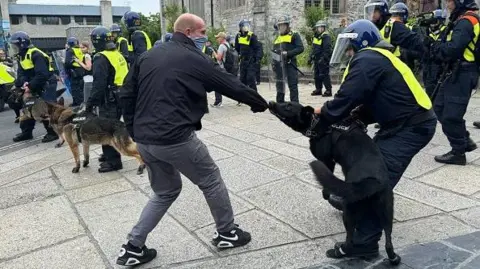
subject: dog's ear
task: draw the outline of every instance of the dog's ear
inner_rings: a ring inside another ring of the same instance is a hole
[[[304,106],[301,111],[302,115],[309,115],[314,114],[314,108],[310,106]]]

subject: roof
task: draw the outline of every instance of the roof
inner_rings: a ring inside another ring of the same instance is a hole
[[[9,3],[9,15],[54,15],[61,16],[59,15],[82,16],[100,16],[100,6],[86,5],[49,5],[19,4]],[[112,16],[123,16],[127,12],[131,10],[130,7],[122,6],[112,6]]]

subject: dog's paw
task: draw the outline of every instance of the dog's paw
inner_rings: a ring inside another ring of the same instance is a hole
[[[140,165],[137,170],[137,175],[140,175],[144,173],[144,168],[145,170],[146,166],[145,164],[141,165]]]
[[[396,266],[400,264],[401,262],[401,257],[398,255],[397,255],[392,259],[388,258],[389,263],[394,266]]]
[[[89,165],[89,161],[85,161],[87,160],[83,161],[83,166],[84,168],[88,166]]]
[[[75,167],[72,169],[72,173],[78,173],[80,169],[80,167]]]

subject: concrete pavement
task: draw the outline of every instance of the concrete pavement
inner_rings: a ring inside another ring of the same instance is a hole
[[[225,100],[223,108],[211,108],[203,123],[204,129],[197,134],[208,146],[210,152],[220,168],[230,193],[238,224],[252,233],[252,243],[242,248],[218,251],[209,244],[214,231],[213,221],[201,192],[185,178],[180,196],[170,209],[168,214],[148,238],[147,246],[158,249],[158,258],[142,268],[386,268],[381,260],[369,261],[336,261],[325,258],[325,251],[345,235],[340,213],[331,208],[322,198],[321,189],[314,180],[307,163],[313,159],[308,149],[308,140],[285,126],[268,113],[252,114],[246,106],[237,107],[233,100]],[[136,176],[136,160],[125,159],[123,171],[98,175],[96,157],[100,149],[95,146],[90,167],[81,169],[79,174],[72,174],[73,158],[67,147],[56,149],[51,143],[33,145],[0,156],[0,264],[0,268],[116,268],[115,261],[119,248],[136,221],[151,192],[146,175]],[[448,141],[438,127],[435,138],[413,161],[396,189],[393,243],[403,258],[401,268],[480,268],[480,150],[466,155],[470,165],[463,167],[442,165],[434,162],[433,156],[448,151]],[[302,84],[300,100],[305,104],[319,106],[325,98],[308,96],[313,88]],[[474,120],[480,119],[480,98],[473,98],[466,119],[469,127]],[[274,88],[263,83],[259,88],[262,96],[274,100]],[[473,139],[480,143],[480,130],[468,127]]]

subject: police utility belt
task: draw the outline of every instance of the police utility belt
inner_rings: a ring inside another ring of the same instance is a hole
[[[399,120],[395,120],[382,125],[380,131],[377,132],[377,137],[384,138],[388,138],[394,135],[399,132],[403,128],[409,126],[414,126],[436,117],[435,113],[434,113],[433,109],[429,109],[429,110],[418,113],[405,119]]]

